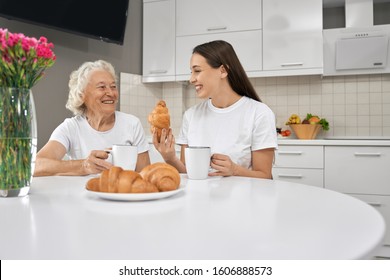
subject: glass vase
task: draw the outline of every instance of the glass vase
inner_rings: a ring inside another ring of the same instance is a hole
[[[32,91],[30,89],[20,88],[0,87],[0,182],[0,197],[7,197],[24,196],[29,193],[31,183],[35,165],[35,160],[37,148],[37,129],[35,108]]]

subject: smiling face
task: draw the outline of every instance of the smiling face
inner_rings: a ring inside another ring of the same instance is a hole
[[[116,105],[118,101],[118,91],[114,77],[108,72],[101,70],[96,70],[90,74],[89,81],[84,91],[83,99],[85,104],[87,108],[87,115],[93,116],[110,115],[114,113],[116,109]]]
[[[191,74],[190,83],[195,86],[195,89],[199,98],[212,98],[218,94],[222,79],[227,76],[222,66],[218,68],[213,68],[209,65],[204,57],[196,53],[194,53],[191,58],[190,66],[191,70]]]

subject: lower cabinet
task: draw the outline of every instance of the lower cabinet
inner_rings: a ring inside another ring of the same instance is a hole
[[[379,257],[390,258],[390,146],[370,145],[341,145],[333,143],[323,142],[324,144],[307,145],[303,144],[279,144],[278,150],[275,153],[275,162],[273,168],[273,178],[277,180],[282,180],[326,188],[353,196],[365,202],[375,208],[384,218],[387,228],[384,242],[386,250],[381,250]]]
[[[304,184],[310,185],[312,186],[323,187],[323,169],[316,169],[294,168],[273,168],[273,178],[275,179]]]
[[[275,163],[272,171],[274,180],[275,179],[283,180],[298,183],[310,185],[319,187],[323,187],[323,146],[309,146],[287,145],[279,145],[279,147],[275,154]]]
[[[367,194],[386,195],[390,195],[390,186],[389,182],[390,178],[390,147],[372,146],[325,146],[325,188],[332,189],[344,193]]]
[[[387,229],[384,242],[386,245],[390,245],[390,196],[369,195],[351,194],[351,196],[355,197],[367,203],[373,207],[379,212],[381,213],[386,223]],[[390,257],[390,254],[389,256],[386,257]]]
[[[376,146],[325,146],[324,184],[325,188],[352,195],[366,202],[374,207],[381,213],[385,220],[387,226],[387,230],[385,238],[385,244],[390,246],[390,183],[390,147]]]

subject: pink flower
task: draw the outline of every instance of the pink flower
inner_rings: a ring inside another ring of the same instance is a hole
[[[45,70],[53,65],[56,59],[56,57],[53,51],[54,45],[48,42],[47,38],[41,36],[38,41],[35,37],[28,37],[21,33],[12,33],[5,29],[0,29],[0,86],[13,87],[21,87],[30,88],[35,85],[38,80],[42,77]]]

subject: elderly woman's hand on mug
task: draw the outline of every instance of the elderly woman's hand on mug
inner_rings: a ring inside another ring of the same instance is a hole
[[[103,171],[112,167],[112,163],[111,163],[107,160],[109,156],[107,152],[103,150],[92,150],[90,154],[83,162],[82,167],[84,168],[85,174],[95,174],[100,173]]]

